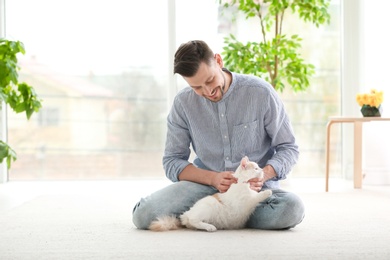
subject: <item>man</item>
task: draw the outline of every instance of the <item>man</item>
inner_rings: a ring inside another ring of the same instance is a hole
[[[255,178],[250,181],[250,186],[253,190],[272,189],[274,194],[258,206],[247,223],[247,228],[268,229],[289,229],[300,223],[304,216],[304,206],[299,197],[294,194],[279,189],[279,180],[284,179],[298,159],[299,153],[292,128],[282,102],[270,84],[258,77],[231,72],[223,67],[223,60],[219,54],[214,54],[204,41],[191,41],[181,45],[176,52],[174,62],[174,72],[182,76],[189,86],[180,91],[175,98],[167,120],[168,129],[163,164],[167,176],[174,183],[142,199],[135,207],[133,213],[133,222],[137,228],[147,229],[151,222],[161,215],[179,215],[189,209],[197,200],[217,192],[226,192],[236,180],[231,174],[237,168],[242,157],[248,156],[251,161],[257,162],[264,172],[264,179]],[[197,156],[192,163],[188,161],[190,154],[190,145]]]

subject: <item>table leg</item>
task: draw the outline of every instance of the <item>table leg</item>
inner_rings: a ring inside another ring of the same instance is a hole
[[[354,124],[354,188],[362,188],[362,122],[355,121]]]
[[[334,123],[331,121],[329,121],[327,125],[326,145],[326,184],[325,191],[328,192],[329,182],[329,170],[330,158],[329,160],[330,154],[330,135],[331,125]]]

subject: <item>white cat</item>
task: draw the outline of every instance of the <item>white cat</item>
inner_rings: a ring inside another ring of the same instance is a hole
[[[163,216],[152,222],[148,229],[155,231],[164,231],[176,229],[185,226],[188,228],[210,231],[215,231],[218,229],[239,229],[244,227],[251,214],[253,213],[257,205],[272,195],[272,191],[268,190],[257,192],[251,189],[248,180],[257,177],[263,177],[263,170],[254,162],[249,161],[248,157],[244,156],[239,166],[233,175],[237,179],[237,183],[231,185],[227,192],[223,193],[217,193],[203,198],[198,201],[187,211],[180,215],[179,219],[173,216]]]

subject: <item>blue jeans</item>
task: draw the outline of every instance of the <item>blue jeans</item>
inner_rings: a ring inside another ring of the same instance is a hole
[[[138,229],[148,229],[151,222],[160,216],[169,215],[179,216],[195,204],[195,202],[204,197],[218,192],[214,187],[187,181],[181,181],[172,184],[162,189],[157,191],[146,197],[141,199],[135,206],[133,210],[133,222]],[[258,205],[245,226],[248,228],[273,230],[286,229],[294,227],[302,221],[304,216],[304,207],[303,203],[299,197],[292,193],[278,189],[273,191],[272,196]]]

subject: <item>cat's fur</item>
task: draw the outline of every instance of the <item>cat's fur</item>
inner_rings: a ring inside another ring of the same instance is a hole
[[[249,161],[245,155],[233,176],[237,178],[237,183],[232,184],[230,188],[224,193],[217,193],[206,197],[198,201],[187,211],[180,215],[179,219],[174,216],[163,216],[152,222],[148,229],[155,231],[166,231],[180,228],[184,226],[188,228],[210,231],[215,231],[218,229],[238,229],[243,228],[258,204],[268,198],[272,193],[271,189],[259,192],[252,190],[249,186],[248,180],[257,177],[263,177],[263,170],[254,162]]]

